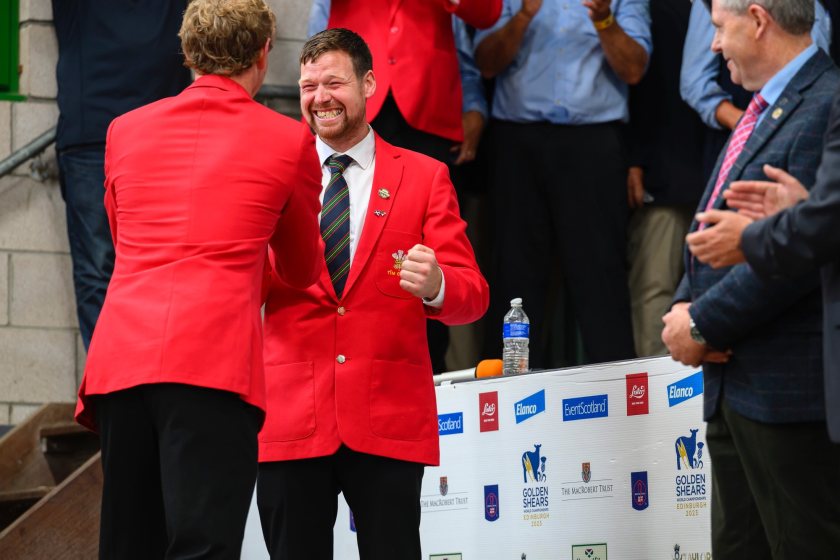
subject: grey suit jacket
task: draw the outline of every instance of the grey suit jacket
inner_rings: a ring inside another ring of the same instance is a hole
[[[704,363],[705,418],[715,415],[721,395],[734,410],[746,417],[763,422],[794,422],[823,420],[825,414],[822,378],[819,278],[816,273],[791,279],[761,277],[747,264],[717,270],[695,260],[685,251],[686,272],[674,301],[691,301],[690,312],[700,331],[712,347],[733,352],[727,364]],[[833,97],[840,87],[840,72],[824,52],[820,51],[806,62],[757,126],[731,170],[723,190],[734,180],[765,179],[762,167],[767,164],[789,169],[807,185],[813,184],[822,151],[823,136]],[[699,207],[704,209],[711,194],[725,152],[724,148]],[[713,206],[724,209],[725,201],[721,196]],[[692,231],[699,227],[695,221]]]

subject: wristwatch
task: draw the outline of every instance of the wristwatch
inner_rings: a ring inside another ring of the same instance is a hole
[[[690,331],[690,335],[692,339],[696,342],[700,344],[706,345],[707,342],[701,333],[694,320],[691,316],[689,322]]]

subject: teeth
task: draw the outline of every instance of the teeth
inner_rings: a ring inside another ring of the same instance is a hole
[[[323,119],[334,118],[343,112],[339,109],[335,109],[328,111],[316,111],[316,116]]]

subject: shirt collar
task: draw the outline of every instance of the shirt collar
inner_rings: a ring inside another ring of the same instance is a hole
[[[369,127],[367,135],[355,145],[343,153],[349,156],[363,169],[367,169],[373,162],[375,154],[375,137],[372,128]],[[316,150],[322,167],[326,164],[326,160],[331,156],[337,152],[325,143],[321,138],[316,136]]]
[[[781,95],[784,90],[792,79],[804,65],[817,51],[818,47],[812,43],[771,78],[760,91],[761,95],[769,106],[773,106]]]

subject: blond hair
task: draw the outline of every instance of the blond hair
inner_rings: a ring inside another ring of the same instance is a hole
[[[192,0],[187,7],[179,33],[183,52],[185,56],[185,65],[203,74],[213,74],[229,76],[237,75],[255,63],[267,41],[273,38],[275,31],[275,16],[264,0]]]

